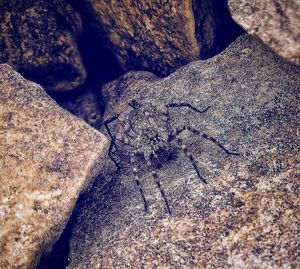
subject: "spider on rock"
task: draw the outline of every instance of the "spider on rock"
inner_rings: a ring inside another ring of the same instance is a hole
[[[214,138],[196,129],[192,126],[184,126],[178,129],[171,128],[170,119],[170,109],[179,108],[186,108],[200,114],[207,112],[210,108],[210,105],[202,111],[187,103],[174,103],[164,104],[140,103],[132,99],[129,103],[131,109],[129,113],[116,115],[104,122],[104,125],[111,140],[109,148],[108,155],[116,166],[118,172],[120,168],[119,164],[114,157],[114,154],[119,151],[119,146],[130,159],[134,179],[144,203],[144,209],[146,213],[150,210],[144,192],[138,172],[138,167],[137,156],[142,155],[146,163],[147,168],[150,173],[153,180],[159,190],[166,207],[167,212],[171,215],[171,209],[165,192],[163,188],[153,160],[158,160],[158,153],[162,150],[166,150],[174,147],[182,151],[186,157],[187,157],[201,182],[208,184],[207,179],[202,175],[195,159],[183,141],[180,135],[183,131],[187,131],[194,135],[198,136],[213,143],[228,155],[238,156],[239,153],[230,151]],[[120,131],[114,133],[110,127],[113,124],[118,125]]]

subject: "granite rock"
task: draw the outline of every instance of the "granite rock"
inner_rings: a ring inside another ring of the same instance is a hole
[[[108,1],[90,0],[85,0],[89,15],[92,19],[92,23],[99,33],[108,43],[117,57],[120,64],[124,70],[146,70],[154,72],[159,75],[165,75],[169,74],[177,68],[191,61],[199,59],[200,56],[207,57],[215,50],[216,43],[226,45],[234,38],[239,31],[232,20],[227,9],[226,1],[222,0],[205,1],[181,0],[164,1],[156,0],[147,1],[119,0]],[[222,35],[222,38],[217,38]]]
[[[192,62],[163,79],[155,79],[141,83],[134,80],[121,83],[114,82],[107,86],[111,95],[120,92],[131,96],[130,105],[127,98],[120,98],[121,111],[114,112],[113,107],[108,112],[107,119],[118,114],[118,119],[109,121],[108,127],[114,143],[111,149],[111,176],[97,181],[78,214],[71,239],[70,264],[68,268],[287,268],[300,267],[300,195],[300,142],[299,135],[300,119],[299,102],[300,84],[299,67],[281,59],[257,38],[249,35],[241,37],[224,52],[206,61]],[[141,82],[143,73],[136,73]],[[189,131],[188,127],[195,128],[194,132]]]
[[[82,30],[81,19],[79,14],[68,4],[61,0],[49,1],[45,0],[13,1],[5,0],[0,2],[0,63],[7,63],[19,71],[23,76],[40,84],[48,90],[57,91],[69,91],[83,84],[86,78],[86,71],[83,65],[77,43],[77,38],[80,34]]]
[[[261,1],[257,0],[253,1],[243,0],[230,0],[229,5],[233,18],[249,33],[257,35],[259,37],[278,54],[287,59],[297,64],[300,64],[300,0],[288,0],[290,1],[281,0]]]
[[[62,109],[51,99],[39,85],[26,80],[9,66],[1,64],[0,69],[0,268],[34,268],[37,264],[42,252],[50,249],[52,244],[57,240],[69,217],[79,195],[102,168],[102,160],[106,153],[107,139],[100,133],[83,122]]]
[[[143,86],[148,84],[149,82],[157,80],[157,76],[152,73],[146,71],[134,72],[133,71],[125,74],[118,79],[106,84],[102,88],[102,93],[105,105],[106,105],[105,114],[105,118],[106,120],[115,115],[128,111],[128,104],[132,98],[132,96],[139,92],[143,89]]]
[[[75,95],[68,95],[64,96],[64,94],[59,93],[52,96],[55,101],[63,108],[68,111],[72,114],[79,118],[84,120],[88,124],[94,128],[99,129],[102,124],[103,118],[103,101],[101,97],[101,94],[98,90],[98,92],[90,90],[86,87],[79,93]]]

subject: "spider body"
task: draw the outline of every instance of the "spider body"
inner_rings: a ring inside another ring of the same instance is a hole
[[[149,103],[141,105],[135,101],[131,101],[130,105],[133,109],[129,113],[122,121],[123,132],[117,132],[115,136],[116,137],[116,141],[123,142],[126,149],[126,144],[131,152],[139,153],[143,154],[146,159],[149,159],[157,150],[165,148],[168,146],[169,133],[170,129],[169,124],[169,113],[167,107],[163,106],[154,106],[153,104]]]
[[[144,208],[147,213],[149,208],[138,173],[140,163],[136,159],[142,155],[153,181],[159,190],[165,203],[167,212],[171,215],[171,209],[165,192],[160,181],[156,166],[153,160],[158,161],[158,168],[163,165],[158,158],[159,152],[167,150],[174,147],[183,152],[191,164],[201,182],[207,184],[207,180],[203,177],[197,162],[188,149],[180,135],[185,131],[210,141],[216,145],[228,155],[239,155],[238,153],[229,151],[220,143],[214,138],[197,130],[192,126],[184,126],[179,129],[175,129],[171,128],[170,108],[186,108],[193,111],[193,113],[205,113],[210,107],[200,110],[187,103],[171,104],[154,104],[149,102],[141,104],[135,100],[131,100],[128,105],[132,108],[130,112],[119,115],[117,115],[104,122],[105,127],[111,139],[111,143],[109,149],[109,156],[116,166],[118,172],[120,169],[119,163],[114,156],[119,151],[124,152],[130,159],[133,174],[133,178],[139,190],[144,203]],[[110,125],[114,125],[113,132]]]

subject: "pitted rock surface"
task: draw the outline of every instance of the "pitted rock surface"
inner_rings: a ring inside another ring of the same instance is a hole
[[[70,5],[61,0],[49,1],[45,0],[31,1],[13,1],[5,0],[0,2],[0,63],[6,63],[12,66],[28,79],[32,80],[40,84],[48,90],[61,92],[71,90],[83,84],[86,78],[86,71],[83,65],[77,43],[77,38],[80,34],[82,30],[82,24],[80,16]]]
[[[75,203],[79,195],[102,168],[102,160],[106,152],[107,139],[100,133],[83,122],[62,109],[51,99],[39,85],[29,82],[7,65],[0,65],[0,268],[34,268],[37,264],[40,256],[44,250],[48,251],[59,236],[71,213]]]
[[[239,30],[229,15],[225,2],[224,0],[210,1],[176,0],[170,1],[150,0],[142,0],[138,1],[128,0],[98,1],[100,0],[85,0],[92,24],[107,43],[117,57],[120,64],[125,71],[134,70],[145,70],[153,72],[159,75],[168,75],[179,67],[201,57],[208,57],[221,48],[215,48],[217,42],[222,48],[237,37]]]
[[[299,102],[300,84],[299,67],[281,59],[256,37],[244,35],[225,51],[211,59],[191,63],[163,79],[149,79],[149,73],[129,74],[107,85],[104,90],[110,97],[120,92],[119,106],[108,106],[106,120],[118,114],[118,118],[108,125],[114,144],[110,155],[121,169],[111,173],[111,177],[106,179],[107,185],[101,179],[91,191],[77,218],[71,242],[70,268],[230,268],[296,268],[300,266],[300,214],[300,154],[300,117]],[[199,131],[193,134],[186,129],[178,135],[185,147],[163,139],[162,133],[170,134],[167,124],[171,130],[191,126]],[[148,151],[151,146],[162,145],[150,159],[153,164],[150,170],[142,153]],[[169,104],[188,104],[204,112],[200,113],[187,106],[177,107],[169,106],[169,115],[163,120],[159,111],[164,111]],[[206,179],[207,185],[199,178],[189,156],[193,157],[202,177]],[[153,112],[144,108],[155,106]],[[229,154],[224,148],[233,153]]]
[[[243,0],[230,0],[229,3],[230,10],[235,21],[241,25],[248,33],[254,34],[259,37],[278,54],[287,59],[297,64],[300,64],[300,0],[291,0],[287,1],[283,0],[275,0],[261,1],[257,0],[253,1]]]

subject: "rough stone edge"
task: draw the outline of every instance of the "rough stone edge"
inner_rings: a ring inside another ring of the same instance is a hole
[[[59,230],[56,234],[54,228],[53,231],[48,231],[50,239],[44,242],[40,250],[32,260],[30,267],[33,269],[38,267],[41,258],[44,252],[50,252],[53,246],[57,241],[61,235],[67,224],[75,207],[77,201],[80,195],[88,191],[92,185],[97,176],[101,174],[101,171],[106,171],[106,158],[108,146],[108,140],[105,135],[95,129],[89,125],[81,119],[75,116],[66,110],[59,106],[57,102],[48,95],[42,86],[32,81],[30,81],[25,78],[12,67],[7,64],[0,64],[0,66],[4,66],[5,68],[9,69],[9,73],[5,74],[4,78],[8,78],[12,76],[19,77],[25,84],[24,86],[26,87],[26,83],[29,83],[41,91],[41,96],[51,103],[52,106],[56,106],[58,112],[62,113],[73,118],[77,122],[90,129],[91,134],[93,133],[98,136],[103,143],[104,144],[101,151],[100,150],[96,156],[95,152],[95,157],[93,162],[91,161],[86,171],[88,175],[83,181],[80,190],[79,188],[75,199],[68,202],[73,205],[68,213],[65,217],[62,217],[60,223],[55,223],[50,227],[52,228],[60,226]],[[15,82],[17,81],[13,81],[13,83],[10,83],[13,87]]]
[[[266,39],[262,37],[253,30],[248,29],[248,27],[243,24],[239,21],[239,16],[233,12],[233,5],[231,0],[228,0],[227,5],[229,11],[231,16],[235,23],[236,23],[248,34],[258,38],[259,39],[279,57],[284,60],[287,61],[292,64],[296,65],[300,65],[300,58],[299,58],[296,56],[290,57],[285,54],[284,51],[277,48],[272,47],[269,43],[264,40]]]

